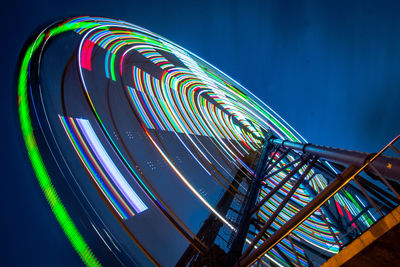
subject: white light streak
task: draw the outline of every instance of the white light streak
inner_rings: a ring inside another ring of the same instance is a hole
[[[76,119],[76,120],[82,132],[96,156],[101,163],[102,166],[115,184],[127,200],[132,206],[135,210],[138,213],[142,212],[148,209],[148,208],[135,192],[125,179],[112,160],[101,143],[94,131],[89,121],[85,119],[80,119]]]

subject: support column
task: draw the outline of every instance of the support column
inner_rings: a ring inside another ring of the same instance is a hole
[[[231,246],[230,250],[228,254],[228,261],[227,265],[231,266],[238,260],[241,255],[251,222],[251,211],[254,207],[258,197],[261,186],[261,181],[264,175],[265,164],[268,158],[269,151],[270,153],[274,147],[267,138],[265,142],[257,164],[255,175],[253,180],[250,186],[248,191],[247,200],[244,204],[244,211],[240,220],[236,236]]]

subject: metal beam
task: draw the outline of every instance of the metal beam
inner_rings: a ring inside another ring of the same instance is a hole
[[[276,145],[282,145],[282,147],[295,150],[296,151],[301,151],[304,153],[309,153],[324,159],[346,165],[352,165],[358,168],[362,167],[369,159],[371,156],[371,154],[361,152],[328,147],[310,144],[311,143],[306,144],[294,142],[286,140],[276,139],[270,139],[271,142]],[[381,155],[374,160],[374,166],[383,176],[392,178],[400,182],[400,159],[398,158]],[[367,171],[374,173],[373,169],[367,166]]]
[[[322,210],[323,214],[325,214],[329,219],[334,227],[338,229],[339,232],[344,233],[344,231],[342,223],[333,213],[330,209],[330,207],[326,204],[328,203],[324,203],[324,205],[322,205],[320,209]],[[306,191],[309,193],[312,198],[315,198],[317,194],[314,190],[307,182],[308,181],[304,181],[303,183],[303,187],[304,185]]]
[[[375,172],[381,180],[387,187],[396,197],[398,200],[400,197],[399,193],[393,188],[393,187],[383,176],[376,168],[373,163],[370,164],[371,167]]]
[[[354,179],[354,182],[358,187],[369,202],[375,210],[379,212],[379,213],[383,218],[384,214],[383,213],[376,204],[374,200],[369,196],[363,187],[357,180],[358,179]]]
[[[271,177],[281,172],[286,170],[288,168],[301,161],[302,159],[300,156],[299,158],[283,166],[277,170],[271,173],[266,175],[265,178],[266,179]]]
[[[276,146],[273,153],[272,154],[267,162],[265,166],[265,173],[267,169],[267,167],[268,169],[272,161],[275,157],[277,153],[281,150],[281,146]]]
[[[267,170],[266,168],[265,172],[267,175],[269,172],[270,171],[283,159],[284,159],[289,152],[290,150],[288,149],[281,153],[281,155],[277,158],[279,159],[277,159],[269,166],[267,166]]]
[[[381,198],[382,196],[397,204],[398,205],[400,205],[400,200],[391,195],[387,192],[381,188],[364,178],[360,176],[357,176],[356,178],[359,182],[359,183],[363,185],[364,188],[368,190],[368,192],[369,192],[374,195],[375,198]],[[395,204],[394,206],[391,202],[390,205],[389,209],[391,209],[395,208]],[[381,194],[377,196],[375,194]]]

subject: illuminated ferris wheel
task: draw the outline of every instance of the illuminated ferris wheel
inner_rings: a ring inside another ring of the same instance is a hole
[[[400,160],[394,157],[317,146],[310,144],[275,112],[245,88],[216,68],[192,53],[164,38],[141,27],[122,21],[97,17],[76,17],[49,25],[30,41],[23,52],[18,79],[18,107],[23,136],[34,171],[49,205],[68,239],[86,265],[105,265],[210,266],[233,265],[299,266],[320,265],[336,253],[399,204],[397,183],[390,178],[399,177]]]

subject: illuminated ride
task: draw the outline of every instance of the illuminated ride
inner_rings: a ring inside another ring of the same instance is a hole
[[[22,55],[18,79],[18,108],[23,136],[31,162],[41,188],[57,220],[79,256],[86,265],[127,265],[198,266],[239,265],[304,266],[321,264],[399,203],[395,182],[384,177],[396,177],[400,165],[398,158],[342,150],[311,145],[271,109],[245,88],[211,65],[183,48],[148,30],[126,22],[98,17],[76,17],[49,25],[27,44]],[[383,182],[378,186],[357,172],[363,166],[367,174]]]

